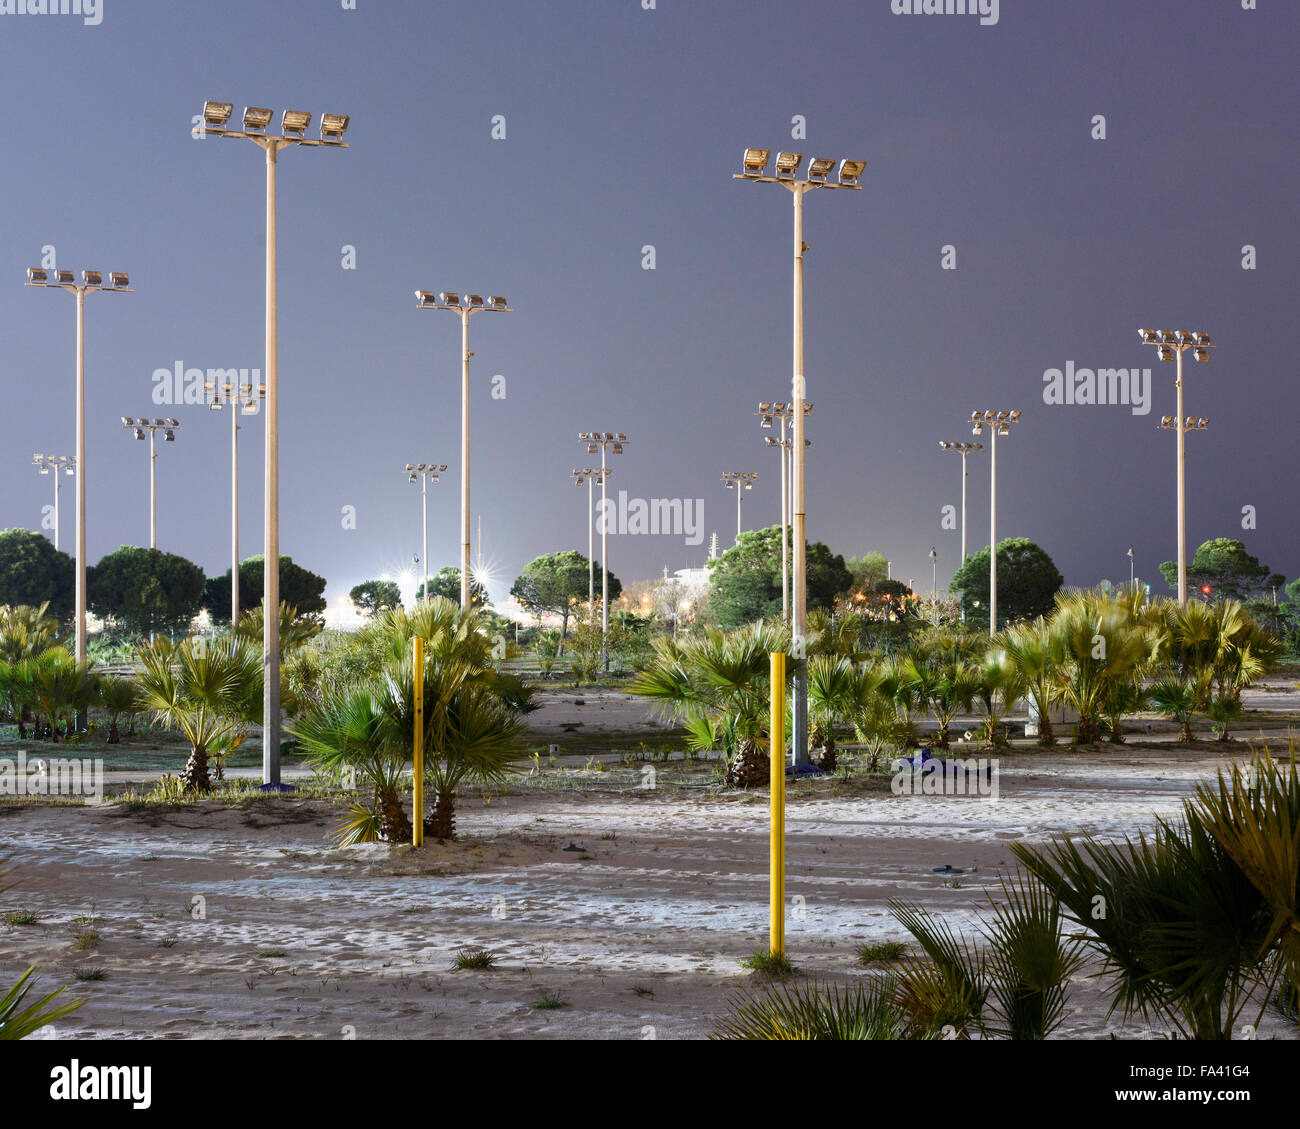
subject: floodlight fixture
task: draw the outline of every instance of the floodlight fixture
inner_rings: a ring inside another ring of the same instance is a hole
[[[313,116],[311,112],[288,110],[284,110],[282,116],[282,129],[285,134],[297,136],[303,136],[310,125]]]
[[[209,101],[204,104],[203,116],[206,126],[224,128],[231,118],[233,111],[233,104],[225,102],[215,102]]]
[[[340,141],[350,125],[350,115],[323,114],[321,118],[320,131],[322,139],[329,141]]]
[[[770,158],[770,150],[753,148],[747,148],[744,155],[743,166],[746,174],[763,174]]]
[[[782,152],[777,155],[776,170],[778,177],[793,177],[797,172],[803,160],[802,154]]]
[[[243,124],[246,131],[264,131],[271,121],[274,113],[271,109],[255,107],[246,107],[243,114]]]

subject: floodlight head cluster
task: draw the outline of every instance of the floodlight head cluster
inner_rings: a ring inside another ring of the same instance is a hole
[[[760,420],[760,426],[765,429],[772,428],[774,420],[791,418],[794,413],[794,404],[784,402],[764,402],[759,403],[758,410],[754,413]],[[806,417],[814,407],[812,402],[804,401],[804,413]]]
[[[752,490],[754,482],[758,479],[758,474],[754,472],[722,472],[722,482],[727,489]]]
[[[418,482],[421,477],[432,480],[436,484],[440,481],[439,475],[447,470],[447,464],[439,464],[422,462],[417,464],[411,463],[406,464],[404,468],[409,477],[409,482],[414,483]]]
[[[52,473],[56,475],[62,470],[66,475],[74,475],[76,463],[76,456],[61,456],[39,453],[34,453],[33,463],[39,470],[40,474],[45,475]]]
[[[124,429],[131,431],[135,439],[144,440],[146,433],[164,432],[164,442],[175,442],[175,432],[181,428],[178,420],[171,418],[121,417]]]
[[[983,451],[983,444],[975,442],[960,442],[940,441],[939,445],[942,451],[966,454]]]
[[[771,149],[746,148],[742,161],[742,172],[735,178],[769,182],[798,183],[833,188],[860,188],[859,181],[866,166],[866,161],[847,159],[839,161],[838,174],[834,180],[836,159],[819,157],[812,158],[808,167],[806,181],[798,181],[797,176],[804,159],[804,154],[789,152],[777,152],[774,175],[766,174],[771,155]]]
[[[124,272],[109,272],[109,285],[104,285],[104,272],[96,270],[82,270],[82,283],[77,284],[75,271],[64,269],[27,268],[27,285],[38,286],[48,286],[88,291],[92,290],[121,291],[129,290],[130,276]]]
[[[415,294],[419,308],[448,309],[464,312],[476,312],[486,310],[502,312],[511,312],[506,298],[499,296],[486,296],[479,294],[467,294],[462,298],[460,292],[416,290]]]
[[[1009,436],[1011,426],[1019,422],[1022,413],[1018,410],[1003,410],[999,411],[989,410],[976,410],[971,413],[972,433],[977,436],[982,436],[985,426],[989,427],[992,433],[998,436]]]
[[[1204,417],[1186,416],[1183,421],[1182,430],[1189,430],[1202,431],[1207,430],[1211,417]],[[1163,416],[1159,428],[1163,430],[1179,430],[1179,422],[1177,416]]]
[[[206,101],[203,108],[204,133],[257,139],[269,137],[266,132],[274,117],[274,110],[263,107],[246,107],[241,118],[242,131],[228,128],[235,108],[232,103]],[[321,114],[318,139],[307,139],[306,133],[313,119],[312,112],[297,110],[284,110],[281,116],[282,137],[274,140],[292,141],[313,145],[341,146],[350,122],[349,115]]]
[[[613,472],[612,468],[593,467],[595,468],[587,468],[575,469],[571,472],[571,476],[574,480],[575,485],[579,486],[590,483],[594,485],[604,485]]]
[[[624,445],[627,441],[626,433],[591,431],[579,433],[578,441],[587,444],[588,453],[595,454],[602,447],[608,447],[615,454],[624,454]]]
[[[1209,334],[1202,331],[1168,331],[1145,329],[1138,329],[1142,343],[1156,347],[1158,360],[1165,362],[1173,362],[1181,352],[1192,348],[1195,360],[1204,364],[1210,360],[1210,349],[1215,347]]]

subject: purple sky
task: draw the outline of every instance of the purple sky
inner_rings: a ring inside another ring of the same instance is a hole
[[[429,500],[433,565],[456,562],[459,513],[458,321],[415,310],[414,288],[504,293],[518,312],[472,319],[474,501],[499,599],[529,558],[586,544],[585,498],[567,476],[589,460],[575,434],[593,428],[630,434],[612,483],[637,498],[703,499],[704,530],[731,544],[735,508],[720,471],[759,471],[746,526],[778,520],[779,466],[751,415],[757,401],[789,395],[791,209],[786,191],[731,181],[746,145],[868,159],[863,192],[814,193],[807,199],[807,345],[810,535],[848,556],[879,549],[894,561],[894,576],[928,585],[928,549],[937,545],[941,586],[959,562],[960,534],[940,529],[941,507],[959,502],[959,459],[939,454],[938,440],[968,439],[971,408],[1022,408],[1023,421],[999,451],[999,534],[1038,540],[1073,585],[1126,579],[1129,544],[1144,578],[1175,553],[1175,438],[1155,425],[1174,409],[1173,370],[1138,343],[1137,327],[1208,330],[1219,347],[1212,364],[1189,367],[1186,410],[1214,421],[1188,441],[1188,551],[1210,536],[1240,537],[1273,570],[1300,574],[1290,453],[1297,236],[1296,65],[1300,5],[1264,0],[1254,12],[1235,0],[1002,0],[995,26],[970,16],[894,16],[889,0],[813,2],[638,0],[509,0],[451,7],[423,2],[103,0],[102,19],[0,14],[0,94],[7,187],[0,251],[8,273],[1,526],[39,527],[50,484],[30,467],[31,452],[72,453],[74,305],[69,296],[22,289],[23,271],[53,244],[60,267],[129,270],[139,293],[88,301],[89,559],[148,537],[148,457],[120,428],[120,415],[176,414],[185,429],[159,456],[160,545],[217,572],[228,566],[229,489],[226,416],[151,400],[156,368],[262,367],[264,187],[261,153],[248,143],[189,136],[204,99],[352,114],[348,152],[289,151],[280,163],[282,550],[329,579],[331,601],[358,581],[402,568],[420,548],[419,494],[400,471],[407,460],[452,464]],[[1044,404],[1043,372],[1066,367],[1152,369],[1152,410]],[[668,535],[611,538],[610,569],[627,581],[701,563],[706,549]],[[261,417],[243,433],[243,550],[261,552]],[[988,461],[971,461],[970,547],[988,543]],[[956,271],[940,269],[943,246],[956,247]],[[1243,246],[1256,247],[1257,270],[1242,270]],[[343,246],[356,247],[356,270],[342,270]],[[1255,506],[1257,529],[1242,529],[1242,507]],[[1106,116],[1106,140],[1092,139],[1094,115]],[[791,139],[795,115],[806,118],[806,140]]]

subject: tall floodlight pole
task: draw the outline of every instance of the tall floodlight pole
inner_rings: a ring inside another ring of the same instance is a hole
[[[439,464],[427,463],[413,464],[407,463],[405,467],[409,483],[414,484],[419,483],[421,487],[423,555],[423,593],[422,602],[427,603],[431,602],[430,585],[429,550],[427,504],[429,483],[436,485],[440,482],[440,474],[447,470],[447,464]]]
[[[162,431],[166,442],[175,442],[175,432],[181,428],[177,419],[121,417],[123,428],[131,432],[136,440],[143,441],[148,434],[150,454],[150,549],[157,550],[156,460],[157,458],[156,437],[157,432]]]
[[[54,546],[57,551],[60,547],[60,497],[62,485],[60,477],[61,472],[70,476],[75,474],[76,461],[74,456],[57,456],[37,453],[33,455],[34,464],[42,475],[54,474],[54,505],[53,509],[54,527]]]
[[[1158,430],[1172,430],[1177,433],[1178,449],[1178,536],[1179,543],[1178,579],[1180,607],[1186,608],[1187,593],[1185,482],[1184,476],[1185,456],[1185,436],[1188,431],[1206,431],[1210,422],[1209,417],[1180,416],[1163,416],[1158,426]],[[1180,379],[1178,402],[1181,409],[1182,400]]]
[[[1129,585],[1131,589],[1135,586],[1134,566],[1135,562],[1134,554],[1134,550],[1131,545],[1127,551],[1127,556],[1129,561],[1130,577]]]
[[[462,402],[461,499],[462,503],[461,540],[461,608],[468,609],[471,605],[470,568],[471,529],[470,498],[469,363],[473,354],[469,349],[469,318],[478,312],[513,312],[504,297],[492,296],[485,298],[479,294],[465,294],[463,304],[459,292],[417,290],[415,294],[419,309],[447,310],[458,314],[462,322],[461,348],[462,370]]]
[[[606,492],[606,486],[610,469],[607,463],[607,452],[617,455],[624,453],[624,446],[627,441],[627,434],[592,431],[579,433],[579,441],[586,444],[588,454],[601,453],[600,477],[601,495],[602,599],[602,648],[604,669],[608,673],[609,665],[608,638],[608,580],[607,539],[609,522]]]
[[[743,493],[748,490],[752,490],[759,474],[750,472],[723,472],[721,481],[726,489],[732,489],[736,490],[737,508],[737,544],[743,529],[742,509]]]
[[[587,510],[589,579],[589,608],[594,608],[594,502],[593,487],[598,482],[604,487],[604,481],[612,472],[612,468],[585,468],[572,470],[571,476],[576,486],[580,487],[585,483],[588,487],[588,506]]]
[[[1194,350],[1195,361],[1206,363],[1210,360],[1210,349],[1215,348],[1208,333],[1184,331],[1160,331],[1139,329],[1142,344],[1154,345],[1157,349],[1159,361],[1165,362],[1176,361],[1177,414],[1173,417],[1164,417],[1168,424],[1161,424],[1162,429],[1177,430],[1177,478],[1178,600],[1181,608],[1187,608],[1185,455],[1186,421],[1194,417],[1184,417],[1183,392],[1183,353],[1189,349]],[[1191,430],[1203,430],[1198,427]]]
[[[939,445],[942,451],[959,453],[962,457],[961,516],[961,562],[964,566],[967,555],[967,526],[966,522],[967,508],[967,455],[983,451],[983,445],[979,443],[953,442],[941,441]],[[965,623],[965,594],[963,591],[961,605],[961,621]]]
[[[241,428],[238,422],[239,414],[254,415],[259,413],[261,402],[266,396],[266,384],[239,384],[204,381],[204,389],[209,409],[218,412],[230,407],[232,493],[231,516],[231,624],[233,629],[238,625],[240,609],[239,570],[240,566],[239,545],[238,433]]]
[[[760,402],[759,409],[755,414],[760,420],[760,428],[771,429],[775,419],[780,422],[780,437],[764,436],[766,446],[779,450],[781,462],[781,531],[782,553],[782,623],[789,625],[789,540],[788,529],[791,522],[789,495],[789,482],[791,475],[791,453],[794,443],[787,435],[787,422],[791,417],[791,405],[783,402]],[[805,415],[811,412],[813,406],[811,402],[804,402]],[[805,447],[812,446],[811,440],[805,439]]]
[[[1008,411],[977,411],[971,414],[972,434],[981,436],[985,427],[989,428],[991,438],[990,447],[991,482],[990,505],[990,636],[996,636],[997,632],[997,505],[996,470],[997,438],[1009,436],[1011,426],[1019,422],[1022,413],[1018,410]]]
[[[806,649],[807,619],[805,451],[805,401],[803,291],[803,256],[808,247],[803,241],[803,200],[806,193],[816,188],[861,190],[858,182],[865,168],[865,161],[841,160],[836,181],[829,180],[837,162],[827,158],[813,158],[806,179],[796,177],[804,156],[783,151],[777,155],[774,177],[765,174],[771,150],[749,148],[744,151],[743,172],[733,178],[782,185],[792,193],[794,209],[793,265],[793,371],[792,375],[793,455],[792,491],[794,556],[793,565],[793,618],[791,652],[795,660],[792,746],[794,763],[809,763],[807,715]]]
[[[938,621],[937,598],[937,549],[933,545],[928,555],[932,562],[932,612],[933,622],[937,627]]]
[[[342,139],[351,120],[348,115],[321,114],[319,140],[305,137],[313,116],[309,111],[283,111],[280,137],[265,133],[274,115],[269,108],[245,107],[241,131],[228,128],[234,105],[210,101],[204,103],[204,135],[249,140],[264,150],[266,158],[266,359],[265,363],[266,405],[263,633],[263,786],[279,788],[281,719],[280,701],[279,464],[277,198],[277,153],[291,146],[348,148]]]
[[[86,295],[97,291],[118,292],[132,292],[127,273],[110,272],[110,285],[103,285],[103,272],[87,270],[82,272],[82,283],[75,282],[75,271],[59,269],[28,268],[26,285],[62,289],[76,295],[76,344],[75,423],[76,509],[75,634],[74,657],[77,662],[85,662],[87,655],[87,590],[85,468],[85,340],[84,305]],[[82,719],[80,715],[76,727],[81,729]]]

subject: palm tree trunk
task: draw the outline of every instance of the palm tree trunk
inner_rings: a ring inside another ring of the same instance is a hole
[[[728,764],[726,772],[726,782],[729,786],[747,788],[753,786],[760,786],[770,779],[770,758],[760,750],[751,738],[742,738],[736,753]]]
[[[202,794],[210,791],[211,785],[208,764],[208,756],[206,748],[201,745],[194,745],[182,776],[182,780],[187,791],[194,791]]]
[[[380,837],[389,842],[410,842],[412,826],[403,806],[396,787],[386,787],[380,791],[378,798],[381,820]]]
[[[430,816],[425,822],[425,834],[440,841],[447,841],[455,838],[454,813],[455,795],[454,790],[435,790],[434,805]]]

